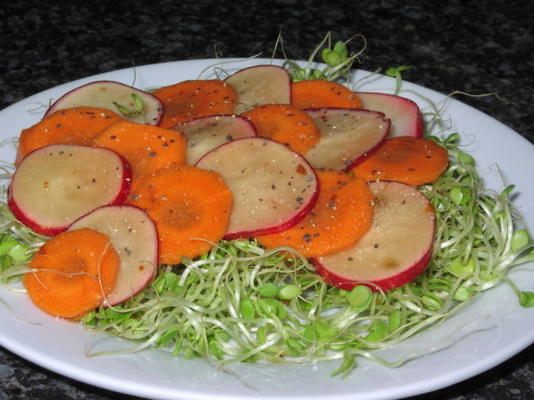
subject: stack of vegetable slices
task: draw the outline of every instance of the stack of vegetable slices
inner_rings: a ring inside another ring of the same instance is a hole
[[[433,142],[413,135],[388,139],[387,134],[392,121],[381,112],[364,110],[358,94],[337,83],[321,79],[292,83],[288,72],[280,67],[266,65],[240,70],[225,80],[185,81],[156,90],[153,94],[131,89],[133,104],[123,105],[117,101],[126,98],[127,86],[109,81],[88,84],[61,97],[42,121],[23,132],[9,199],[10,208],[20,221],[43,235],[61,235],[51,241],[61,241],[71,225],[96,209],[127,204],[140,208],[155,225],[158,236],[158,257],[149,257],[132,268],[125,260],[136,247],[145,245],[134,238],[118,256],[123,259],[118,285],[121,293],[114,293],[111,303],[129,298],[151,279],[130,279],[135,267],[154,272],[158,264],[180,264],[184,258],[192,259],[207,253],[219,240],[254,237],[266,248],[289,247],[310,258],[329,282],[347,289],[362,283],[389,289],[408,282],[396,276],[402,273],[411,279],[426,266],[432,244],[434,218],[429,204],[416,190],[393,184],[388,185],[389,195],[382,195],[386,188],[375,184],[373,193],[365,182],[385,179],[414,186],[434,181],[447,168],[447,151]],[[372,244],[376,249],[380,242],[399,242],[404,232],[378,231],[375,208],[387,209],[392,227],[400,223],[394,215],[406,215],[407,200],[415,197],[419,203],[409,219],[420,222],[411,227],[424,232],[416,249],[403,254],[393,249],[370,252],[359,261],[351,261],[364,250],[359,240],[366,235],[377,236]],[[158,121],[159,126],[125,120],[109,109],[114,106],[126,117],[142,112],[145,104],[159,104],[145,120]],[[373,265],[373,272],[354,273],[353,265]],[[328,256],[343,250],[348,251],[346,258],[329,261]],[[85,280],[89,271],[66,267],[70,274],[80,273]],[[202,148],[203,153],[188,157],[188,149]],[[418,109],[412,109],[412,119],[420,121]],[[36,270],[42,268],[36,258],[30,267]],[[103,230],[100,223],[83,227]],[[403,102],[402,98],[394,97],[385,102]],[[106,158],[116,158],[115,164],[107,165]],[[102,302],[111,293],[101,292]],[[237,109],[243,110],[240,116],[232,113]],[[190,135],[196,146],[188,145]],[[32,286],[26,285],[34,299]],[[194,159],[194,166],[185,164]],[[86,264],[77,258],[75,263]]]

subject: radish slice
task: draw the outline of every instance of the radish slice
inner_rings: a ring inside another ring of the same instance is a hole
[[[40,234],[51,236],[65,230],[76,219],[102,205],[119,204],[125,201],[129,193],[131,185],[131,168],[123,157],[109,149],[74,145],[50,145],[36,150],[25,157],[19,165],[13,177],[8,194],[8,205],[11,211],[18,220]]]
[[[238,104],[234,113],[239,114],[249,110],[257,106],[267,104],[290,104],[291,100],[291,79],[287,70],[281,67],[272,65],[262,65],[246,68],[241,70],[228,77],[225,81],[233,87],[238,95]]]
[[[363,157],[381,144],[388,133],[390,122],[382,113],[358,109],[325,108],[321,109],[306,110],[319,129],[321,136],[319,142],[304,155],[314,168],[320,168],[342,170],[348,171]]]
[[[173,129],[184,133],[187,139],[187,163],[192,166],[206,153],[224,143],[238,138],[256,136],[256,131],[252,123],[246,118],[235,115],[219,115],[195,119],[181,124],[173,128]]]
[[[238,139],[224,144],[208,153],[197,162],[197,167],[214,171],[220,174],[233,193],[234,203],[226,239],[233,239],[283,231],[298,223],[311,209],[317,200],[318,192],[318,181],[314,171],[304,158],[278,142],[259,137]]]
[[[318,272],[332,285],[348,290],[359,284],[368,284],[374,290],[378,287],[384,290],[389,290],[403,285],[415,279],[427,266],[431,257],[435,226],[435,216],[432,206],[426,197],[415,189],[402,183],[382,181],[370,183],[370,188],[374,196],[374,214],[372,227],[352,248],[311,260]]]
[[[388,137],[404,136],[423,137],[424,131],[422,114],[417,104],[411,100],[406,98],[390,94],[366,92],[358,92],[357,94],[363,103],[363,107],[367,109],[384,113],[391,121],[391,126]]]
[[[52,104],[45,114],[45,117],[57,110],[81,106],[90,106],[104,108],[114,111],[124,118],[134,122],[154,125],[158,125],[163,113],[163,107],[159,99],[149,93],[121,83],[113,81],[96,81],[81,86],[70,91],[65,94]],[[136,95],[143,103],[141,109],[135,102]],[[123,113],[121,106],[125,108]]]
[[[127,205],[120,206],[106,206],[98,208],[74,222],[68,229],[72,230],[89,228],[105,234],[110,238],[113,247],[119,256],[121,262],[117,282],[114,289],[106,298],[105,305],[116,305],[123,302],[142,290],[155,276],[158,264],[158,238],[156,228],[149,215],[138,207]]]

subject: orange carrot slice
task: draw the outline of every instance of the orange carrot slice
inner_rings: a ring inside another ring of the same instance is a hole
[[[196,118],[220,114],[232,114],[237,103],[237,95],[232,86],[220,80],[191,80],[185,81],[158,89],[153,93],[163,104],[164,111],[162,120],[160,122],[159,126],[163,128],[169,128],[175,126],[180,123]]]
[[[338,83],[321,79],[307,80],[292,83],[291,90],[292,97],[291,104],[300,109],[323,108],[361,108],[362,104],[358,95],[346,87]]]
[[[258,136],[266,137],[289,146],[289,148],[298,153],[303,154],[310,150],[319,140],[320,136],[320,132],[310,116],[305,112],[290,105],[278,104],[270,104],[256,107],[249,111],[241,114],[252,122],[256,129]]]
[[[372,195],[365,181],[343,172],[331,170],[317,170],[320,186],[320,193],[317,202],[309,214],[298,225],[279,233],[256,237],[259,243],[268,248],[274,248],[280,246],[288,246],[298,250],[304,257],[316,257],[333,253],[347,248],[355,244],[371,226],[373,214]]]
[[[130,203],[144,209],[155,222],[159,237],[159,246],[160,264],[177,264],[181,262],[183,257],[193,258],[203,254],[212,249],[212,244],[221,240],[226,233],[232,206],[232,194],[222,179],[217,173],[190,166],[181,167],[159,170],[155,175],[142,177],[133,188]]]
[[[106,128],[118,121],[123,120],[120,116],[112,111],[106,109],[93,107],[76,107],[57,111],[47,116],[39,122],[31,127],[23,130],[20,136],[16,163],[18,164],[28,153],[38,148],[53,144],[61,144],[90,145],[93,138]]]
[[[380,147],[352,169],[353,173],[367,181],[390,180],[416,186],[435,181],[446,169],[448,165],[448,152],[444,148],[432,141],[424,138],[406,137],[394,137],[386,140]]]
[[[105,296],[111,292],[116,282],[120,265],[119,257],[111,245],[110,239],[105,235],[90,229],[81,229],[61,233],[44,244],[33,258],[29,266],[34,271],[25,274],[23,282],[33,303],[46,312],[52,315],[75,320],[102,304]]]
[[[145,175],[149,175],[162,168],[177,166],[185,164],[186,158],[186,139],[182,133],[173,130],[165,129],[149,125],[130,122],[125,120],[111,126],[105,130],[94,140],[93,145],[101,147],[105,147],[113,150],[125,157],[132,168],[132,173],[134,180]]]

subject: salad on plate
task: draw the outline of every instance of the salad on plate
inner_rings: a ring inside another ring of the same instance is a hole
[[[376,350],[389,348],[449,318],[499,284],[508,284],[519,299],[518,307],[534,307],[534,292],[521,290],[507,274],[513,267],[534,261],[534,242],[510,200],[515,190],[511,184],[498,192],[486,189],[473,157],[462,149],[462,135],[449,131],[441,107],[422,95],[417,103],[403,96],[402,67],[387,70],[397,84],[388,91],[360,91],[361,82],[374,79],[375,73],[354,82],[351,67],[358,55],[349,53],[345,42],[320,44],[322,64],[315,63],[316,51],[306,63],[270,60],[240,69],[227,62],[215,62],[205,78],[177,82],[152,90],[135,88],[113,80],[92,81],[65,93],[48,108],[41,121],[21,131],[14,165],[6,165],[4,198],[1,204],[0,282],[16,290],[24,289],[34,304],[49,315],[82,324],[86,329],[128,339],[128,348],[87,351],[90,356],[121,354],[155,347],[183,360],[200,356],[224,371],[235,362],[306,363],[328,360],[340,360],[331,373],[335,376],[349,376],[361,356],[392,367],[425,354],[408,354],[393,361],[382,358]]]

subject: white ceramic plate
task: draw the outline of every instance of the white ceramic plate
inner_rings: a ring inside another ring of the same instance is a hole
[[[521,309],[509,286],[502,285],[485,293],[474,303],[452,318],[397,346],[379,353],[388,360],[395,360],[407,354],[431,351],[429,355],[412,361],[397,369],[390,369],[366,360],[360,360],[357,369],[346,379],[331,378],[330,374],[338,366],[338,362],[297,365],[240,364],[232,367],[233,374],[217,371],[200,359],[184,361],[154,350],[127,355],[93,358],[85,357],[86,347],[104,338],[87,333],[78,325],[49,317],[33,306],[25,295],[0,287],[0,344],[14,353],[57,373],[100,387],[142,397],[166,399],[265,399],[290,400],[321,398],[332,400],[359,399],[386,399],[410,396],[445,387],[480,373],[504,361],[534,342],[534,309]],[[461,133],[467,150],[477,158],[480,172],[490,187],[500,190],[510,183],[516,184],[518,195],[515,203],[532,231],[534,227],[534,186],[531,181],[534,171],[534,147],[524,138],[490,117],[455,100],[448,102],[445,113],[452,121],[451,130]],[[157,87],[197,77],[200,70],[213,64],[215,59],[158,64],[128,69],[86,78],[39,93],[0,111],[1,138],[17,136],[21,129],[37,123],[45,109],[33,110],[77,86],[97,79],[109,79],[131,84],[135,80],[135,86],[141,88]],[[511,276],[523,290],[534,290],[534,272],[516,270]],[[381,90],[394,87],[393,79],[385,77],[373,77],[361,90]],[[405,82],[404,89],[413,89],[438,103],[445,101],[444,95]],[[13,160],[15,151],[8,146],[2,146],[0,160]],[[111,345],[106,338],[106,347],[119,347],[125,343],[113,337]],[[226,64],[226,70],[262,61],[249,62],[239,64]],[[366,73],[358,70],[357,75],[362,78]],[[498,167],[502,172],[502,179],[496,171]],[[418,102],[417,97],[407,95]]]

